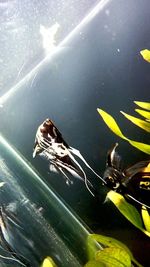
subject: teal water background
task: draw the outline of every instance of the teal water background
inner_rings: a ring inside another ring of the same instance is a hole
[[[88,162],[101,176],[104,170],[107,151],[115,142],[119,142],[119,150],[124,162],[124,166],[128,166],[140,160],[148,159],[148,155],[137,150],[115,136],[111,133],[100,118],[96,110],[97,107],[104,109],[116,118],[126,136],[141,142],[148,142],[149,138],[148,134],[137,128],[123,118],[119,111],[122,110],[130,114],[135,115],[134,111],[135,107],[133,100],[149,102],[150,74],[150,65],[141,58],[140,50],[150,47],[149,30],[149,1],[140,1],[138,6],[136,1],[113,1],[88,24],[82,30],[82,35],[78,31],[65,46],[52,57],[47,58],[35,72],[24,81],[4,103],[0,112],[1,132],[39,172],[42,176],[47,185],[51,186],[58,194],[84,221],[93,231],[111,235],[126,243],[146,267],[149,260],[150,243],[148,238],[144,236],[122,217],[111,203],[104,203],[107,190],[95,176],[86,170],[90,179],[99,192],[99,199],[94,199],[86,190],[83,183],[74,179],[74,184],[69,187],[65,184],[64,178],[60,175],[50,173],[47,162],[40,158],[32,159],[32,152],[36,130],[39,125],[45,118],[49,117],[53,120],[67,142],[71,146],[79,149]],[[35,73],[37,74],[34,81]]]

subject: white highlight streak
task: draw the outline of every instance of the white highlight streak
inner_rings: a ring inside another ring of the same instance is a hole
[[[46,28],[45,26],[41,25],[40,26],[40,33],[42,37],[42,42],[43,48],[45,52],[45,55],[47,55],[53,50],[56,48],[56,35],[60,27],[60,26],[57,22],[50,27],[51,28]]]
[[[77,25],[71,33],[61,42],[60,43],[56,48],[52,50],[52,53],[51,53],[46,57],[34,68],[16,85],[11,88],[10,89],[10,90],[1,97],[0,98],[0,106],[4,106],[3,105],[20,87],[25,81],[27,82],[31,77],[33,75],[36,73],[46,60],[50,58],[55,54],[60,51],[60,50],[79,30],[80,29],[81,31],[81,28],[89,23],[99,12],[103,10],[103,8],[112,0],[101,0],[92,10],[81,22],[81,23]]]

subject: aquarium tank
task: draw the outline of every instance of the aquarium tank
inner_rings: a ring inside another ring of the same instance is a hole
[[[110,267],[150,266],[150,145],[149,140],[150,126],[150,0],[116,0],[68,0],[64,1],[60,0],[31,1],[27,0],[1,0],[0,5],[0,46],[1,50],[0,61],[0,201],[0,266],[65,267],[76,267],[80,266],[93,267],[99,266]]]

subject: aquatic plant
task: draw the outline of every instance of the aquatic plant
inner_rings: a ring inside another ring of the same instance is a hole
[[[145,61],[149,62],[150,64],[150,50],[146,49],[142,50],[141,49],[140,53]]]
[[[102,118],[106,124],[110,129],[113,132],[118,136],[123,139],[130,143],[131,145],[144,152],[145,153],[150,155],[150,145],[132,140],[128,138],[123,134],[114,118],[109,114],[103,110],[98,108],[97,110],[99,114]],[[139,109],[135,109],[135,111],[142,115],[145,119],[145,120],[140,119],[130,115],[122,111],[121,112],[125,117],[137,126],[148,132],[150,132],[150,103],[144,102],[134,101],[134,103],[141,107],[145,109],[147,109],[147,111]]]
[[[94,240],[99,243],[103,246],[103,250],[97,250],[93,256],[89,258],[89,260],[84,267],[130,267],[134,265],[134,264],[139,267],[143,267],[142,266],[134,257],[132,253],[125,244],[111,237],[96,234],[93,234],[89,235],[87,244],[90,244],[90,248],[91,248],[91,244],[90,243]]]
[[[134,206],[128,203],[122,195],[118,193],[111,190],[111,191],[108,192],[107,197],[108,199],[112,201],[117,208],[126,218],[128,220],[137,228],[139,229],[145,234],[150,237],[150,218],[149,213],[146,207],[144,206],[142,206],[141,213],[141,215],[138,211]],[[143,227],[145,226],[145,228]],[[144,226],[143,225],[144,223]]]
[[[44,260],[41,266],[42,267],[57,267],[54,261],[51,257],[47,256]]]
[[[107,193],[107,198],[112,201],[117,208],[133,225],[139,229],[145,234],[150,237],[150,218],[149,213],[146,207],[142,205],[141,211],[141,215],[138,211],[133,205],[129,204],[121,194],[111,190]],[[148,154],[150,154],[150,145],[134,141],[128,138],[123,134],[115,120],[112,116],[101,109],[97,109],[100,115],[108,127],[118,136],[130,143],[131,145]],[[143,109],[135,109],[136,113],[137,112],[145,118],[145,120],[140,119],[130,115],[123,112],[121,112],[126,118],[139,127],[148,132],[150,132],[150,103],[144,102],[135,101],[135,105],[136,104]],[[146,170],[149,172],[149,165],[148,165]],[[147,110],[142,110],[145,109]]]

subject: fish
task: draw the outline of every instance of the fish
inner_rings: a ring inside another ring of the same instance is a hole
[[[105,180],[107,187],[123,195],[126,199],[126,200],[130,200],[142,206],[144,206],[149,209],[150,209],[150,160],[141,161],[136,163],[130,167],[123,169],[121,166],[121,157],[116,150],[118,143],[116,143],[113,147],[113,148],[108,151],[106,163],[106,168],[104,172],[103,179]]]
[[[34,146],[33,151],[33,157],[34,159],[36,155],[44,156],[49,162],[50,170],[53,171],[60,172],[65,178],[67,184],[69,185],[73,183],[73,181],[69,178],[68,174],[70,174],[84,181],[86,187],[90,193],[94,196],[93,190],[93,186],[89,180],[88,179],[85,172],[74,156],[78,157],[95,175],[105,183],[101,176],[98,175],[91,167],[84,158],[80,152],[80,151],[68,145],[68,143],[63,139],[62,135],[51,119],[48,118],[42,122],[38,128],[36,134]]]
[[[17,266],[31,267],[31,266],[27,259],[25,259],[25,257],[15,252],[15,251],[13,248],[12,242],[11,241],[10,232],[11,228],[13,232],[12,226],[10,227],[8,226],[10,221],[14,227],[18,227],[18,228],[22,227],[18,224],[18,219],[16,218],[15,220],[15,216],[10,213],[6,212],[6,211],[2,205],[0,208],[0,242],[1,248],[10,256],[6,256],[0,255],[0,259],[1,259],[6,263],[11,264],[17,264]]]

